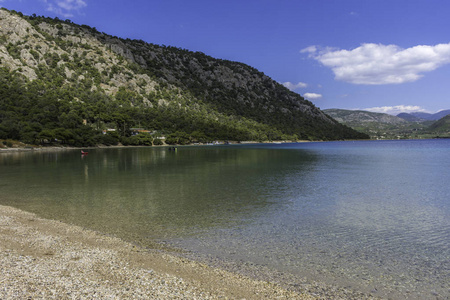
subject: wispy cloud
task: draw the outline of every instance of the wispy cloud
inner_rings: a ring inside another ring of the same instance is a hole
[[[306,88],[308,86],[307,84],[302,82],[294,83],[289,82],[285,82],[281,84],[290,90],[293,91],[300,88]]]
[[[84,0],[41,0],[47,6],[47,10],[55,13],[64,17],[73,17],[75,11],[76,12],[80,12],[83,8],[87,7],[87,2]]]
[[[420,45],[405,49],[395,45],[387,45],[368,43],[351,50],[342,50],[330,48],[321,49],[316,46],[310,46],[300,51],[303,53],[308,53],[309,57],[318,61],[327,67],[331,68],[335,75],[334,79],[355,84],[377,85],[386,84],[398,84],[416,81],[422,77],[423,73],[432,71],[446,64],[450,64],[450,43],[446,44],[439,44],[434,46]]]
[[[307,99],[311,100],[315,100],[323,97],[322,96],[321,94],[313,93],[305,93],[303,96]]]
[[[392,115],[396,115],[403,112],[405,113],[418,112],[429,112],[423,108],[419,106],[405,105],[399,105],[397,106],[390,106],[376,107],[361,109],[364,110],[374,112],[391,114]]]
[[[317,46],[313,45],[309,46],[301,50],[300,49],[300,53],[309,53],[311,57],[312,56],[318,51],[319,51],[319,48]]]

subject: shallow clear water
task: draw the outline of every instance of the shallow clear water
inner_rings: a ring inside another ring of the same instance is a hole
[[[184,249],[199,257],[234,262],[238,265],[263,266],[266,270],[292,275],[286,283],[295,285],[303,280],[316,280],[347,287],[384,297],[420,299],[437,297],[448,298],[450,291],[450,140],[424,140],[420,141],[378,141],[194,147],[179,147],[177,153],[159,148],[94,149],[84,158],[76,151],[53,153],[1,153],[0,158],[0,203],[35,212],[44,217],[56,219],[109,233],[145,245],[153,245],[154,241]]]

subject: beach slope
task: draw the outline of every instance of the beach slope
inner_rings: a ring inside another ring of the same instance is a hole
[[[42,219],[33,214],[6,206],[0,206],[0,299],[46,299],[50,298],[67,299],[105,298],[124,299],[132,298],[151,299],[315,299],[310,295],[303,295],[286,290],[275,284],[255,280],[158,251],[144,249],[110,236],[57,221]]]

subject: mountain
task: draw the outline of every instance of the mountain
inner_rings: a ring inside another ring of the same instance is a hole
[[[206,54],[173,47],[155,45],[138,40],[123,39],[108,35],[88,26],[75,24],[69,20],[62,20],[36,16],[28,16],[1,8],[0,16],[0,139],[14,139],[32,143],[58,143],[82,146],[100,144],[132,144],[151,143],[152,137],[142,134],[132,136],[133,131],[149,131],[166,137],[166,142],[179,144],[217,140],[295,140],[299,139],[326,140],[367,138],[369,137],[337,122],[299,95],[290,91],[258,70],[242,63],[212,58]]]
[[[411,112],[413,113],[408,113],[411,115],[418,118],[425,120],[433,120],[433,114],[420,112]]]
[[[331,109],[325,109],[324,112],[338,121],[349,125],[356,126],[361,125],[367,123],[394,124],[401,124],[407,122],[401,118],[387,114],[358,110]]]
[[[450,114],[442,118],[437,121],[431,125],[429,126],[429,130],[440,134],[445,133],[448,135],[450,135]]]
[[[427,120],[422,118],[421,118],[408,113],[401,113],[396,116],[400,118],[401,118],[409,122],[422,122]]]
[[[439,120],[443,118],[448,115],[450,115],[450,110],[443,110],[438,112],[434,114],[433,115],[433,120]]]
[[[419,122],[415,121],[419,118],[408,115],[408,119],[405,119],[398,116],[393,116],[388,114],[357,110],[327,109],[324,112],[341,123],[351,127],[356,130],[366,133],[373,139],[387,139],[410,138],[417,138],[419,133],[420,133],[429,125],[429,121]]]
[[[367,134],[373,139],[400,139],[446,137],[450,137],[450,117],[449,110],[440,112],[426,117],[430,118],[440,114],[446,116],[435,122],[414,116],[413,114],[403,113],[396,116],[380,113],[376,113],[365,111],[334,109],[326,109],[324,112],[343,124],[351,127],[354,129]],[[417,114],[423,116],[423,114]]]
[[[440,119],[450,114],[450,110],[442,110],[437,113],[433,114],[420,112],[404,113],[397,115],[399,117],[409,121],[411,120],[418,121],[424,121],[426,120],[431,121],[435,121]]]

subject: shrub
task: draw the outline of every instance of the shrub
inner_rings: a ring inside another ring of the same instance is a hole
[[[164,144],[162,140],[160,139],[154,139],[153,141],[153,145],[158,146],[160,146]]]
[[[100,143],[106,146],[115,145],[117,145],[119,141],[118,138],[110,134],[104,134],[100,135],[99,140]]]

